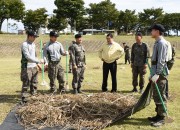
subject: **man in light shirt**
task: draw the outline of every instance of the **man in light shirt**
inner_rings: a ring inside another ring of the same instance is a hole
[[[107,43],[102,45],[101,49],[99,51],[99,57],[103,62],[103,79],[102,88],[102,92],[104,92],[108,91],[107,84],[108,76],[110,70],[112,81],[112,88],[111,92],[116,92],[117,90],[117,77],[116,79],[117,71],[117,60],[123,55],[124,51],[124,50],[118,43],[114,42],[113,37],[113,35],[112,34],[108,34],[106,38],[107,39]]]
[[[25,103],[27,102],[26,97],[28,96],[27,91],[28,91],[28,87],[30,87],[30,91],[31,95],[33,95],[37,93],[37,89],[38,79],[37,80],[38,74],[37,65],[44,62],[43,60],[38,60],[36,55],[35,44],[34,42],[35,40],[38,36],[34,31],[27,31],[27,40],[22,44],[21,49],[22,58],[21,61],[21,72],[22,90],[22,102]]]

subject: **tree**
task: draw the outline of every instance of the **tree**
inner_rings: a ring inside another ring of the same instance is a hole
[[[166,13],[164,16],[162,23],[165,28],[165,29],[168,33],[169,36],[169,31],[172,30],[172,25],[173,27],[172,20],[172,14],[170,14]]]
[[[121,32],[121,30],[125,31],[127,34],[130,30],[135,29],[133,28],[137,25],[138,19],[137,15],[134,13],[136,13],[135,10],[132,11],[127,9],[124,11],[120,11],[117,24],[118,30],[118,32]]]
[[[89,6],[91,7],[87,9],[88,11],[88,13],[91,19],[91,21],[94,27],[98,29],[114,29],[117,21],[119,12],[118,11],[115,7],[115,4],[113,3],[109,0],[105,0],[101,2],[96,4],[97,3],[91,3]]]
[[[171,16],[170,17],[171,19],[170,20],[172,21],[170,21],[172,29],[173,30],[176,32],[177,36],[180,35],[178,33],[180,29],[180,13],[173,13],[169,15]]]
[[[22,20],[24,15],[25,6],[23,2],[20,0],[0,0],[0,30],[1,30],[3,22],[4,22],[4,20],[8,19],[12,18],[10,19],[18,20]]]
[[[58,8],[54,10],[55,15],[56,13],[57,18],[63,18],[67,19],[69,24],[70,24],[71,28],[71,33],[74,27],[75,28],[76,25],[75,24],[77,20],[83,18],[81,17],[85,14],[84,5],[84,1],[82,0],[55,0],[55,2],[54,2],[57,7]]]
[[[162,8],[153,8],[149,9],[144,9],[142,13],[141,11],[139,14],[139,22],[141,27],[145,29],[146,33],[148,29],[152,24],[157,23],[161,23],[163,19],[163,14],[164,12]]]
[[[38,32],[39,28],[42,27],[46,27],[47,20],[47,16],[49,16],[45,13],[48,11],[44,8],[39,8],[39,9],[32,11],[34,10],[28,10],[26,11],[24,19],[22,21],[24,25],[26,31],[27,30],[32,30]]]
[[[67,20],[63,18],[57,18],[55,15],[53,16],[49,19],[48,20],[48,27],[47,25],[48,29],[51,29],[59,32],[60,31],[66,28],[67,26]]]
[[[76,21],[76,29],[79,31],[83,31],[81,30],[92,28],[92,25],[90,21],[89,17],[82,17],[82,18]]]

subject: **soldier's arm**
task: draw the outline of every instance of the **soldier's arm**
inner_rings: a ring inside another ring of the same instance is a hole
[[[145,57],[144,62],[145,65],[147,61],[147,58],[150,58],[150,53],[149,46],[146,44],[145,43],[146,47],[146,53],[144,59]]]
[[[167,48],[165,44],[159,44],[157,50],[158,48],[158,58],[157,65],[156,74],[160,75],[161,74],[162,74],[164,67],[165,63],[166,65],[166,60]]]
[[[60,42],[60,51],[61,55],[66,56],[67,55],[64,49],[64,48]]]
[[[176,53],[175,48],[176,47],[172,47],[172,57],[174,57]]]
[[[75,51],[75,49],[72,45],[71,50],[70,56],[72,60],[72,65],[75,66],[76,66]]]
[[[22,47],[22,51],[26,59],[30,62],[38,64],[40,63],[38,59],[30,56],[29,49],[28,51],[28,46],[25,44],[23,44]]]
[[[43,51],[43,57],[45,64],[48,64],[47,55],[47,51],[48,43],[47,43],[44,48]]]
[[[131,54],[131,62],[133,65],[134,59],[134,44],[132,45]]]

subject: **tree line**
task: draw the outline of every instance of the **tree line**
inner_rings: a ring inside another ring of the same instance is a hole
[[[66,28],[68,24],[70,25],[72,30],[82,31],[84,29],[93,29],[91,28],[102,30],[104,29],[115,30],[120,34],[126,34],[132,32],[141,31],[146,34],[147,34],[150,26],[155,23],[160,23],[164,25],[168,35],[171,29],[178,35],[178,31],[180,30],[180,13],[165,13],[163,8],[155,8],[145,9],[141,12],[136,12],[135,10],[131,10],[127,9],[124,11],[116,9],[115,4],[110,1],[112,0],[104,0],[98,3],[91,3],[87,9],[84,5],[85,4],[83,0],[54,0],[54,3],[57,8],[58,9],[54,9],[52,17],[48,17],[46,8],[40,8],[36,10],[25,10],[25,6],[22,0],[0,0],[0,30],[2,27],[3,20],[12,19],[19,21],[23,23],[26,30],[31,29],[37,31],[42,27],[46,27],[53,30],[60,31]]]

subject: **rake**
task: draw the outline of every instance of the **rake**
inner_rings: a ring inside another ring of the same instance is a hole
[[[45,81],[44,68],[44,64],[42,64],[42,81],[41,86],[44,86],[49,87],[48,83]],[[45,58],[43,56],[43,48],[42,39],[40,42],[40,47],[41,59]]]
[[[174,120],[171,118],[170,118],[166,107],[162,97],[158,86],[156,82],[155,83],[155,87],[157,91],[161,102],[163,107],[164,112],[168,115],[167,116],[165,119],[165,122],[168,123],[172,123]],[[148,58],[147,61],[148,67],[150,71],[150,74],[152,74],[152,70],[150,65],[148,61]]]

